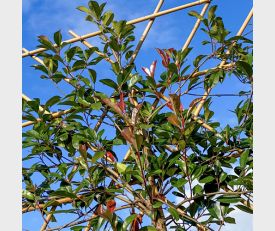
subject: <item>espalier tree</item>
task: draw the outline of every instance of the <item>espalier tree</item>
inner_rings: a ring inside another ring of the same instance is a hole
[[[160,63],[153,61],[150,68],[137,67],[133,57],[134,31],[135,27],[123,21],[116,21],[112,12],[104,10],[105,5],[90,0],[87,7],[82,6],[78,9],[86,14],[86,20],[96,25],[100,31],[99,36],[103,45],[101,50],[95,46],[87,48],[62,42],[61,31],[54,33],[53,40],[44,36],[39,36],[39,48],[46,48],[38,55],[44,62],[33,67],[42,72],[41,78],[57,83],[64,81],[71,85],[71,92],[62,97],[54,96],[41,105],[39,99],[23,101],[23,118],[33,124],[23,134],[23,146],[25,153],[23,160],[23,174],[23,212],[39,211],[45,220],[41,230],[132,230],[219,230],[228,223],[235,223],[235,219],[231,217],[232,211],[239,210],[252,214],[253,171],[252,166],[253,155],[252,146],[252,41],[240,35],[232,37],[224,26],[222,18],[216,15],[216,6],[211,6],[204,18],[195,11],[189,12],[190,16],[198,18],[207,37],[202,44],[210,50],[209,54],[198,54],[196,58],[190,62],[191,46],[181,50],[157,48],[155,54],[162,58]],[[221,127],[219,122],[214,119],[215,111],[211,111],[211,90],[218,85],[222,86],[226,78],[237,78],[246,90],[239,93],[240,101],[234,111],[238,125]],[[106,61],[113,73],[110,78],[104,78],[96,68],[99,63]],[[59,213],[75,214],[75,219],[67,221],[64,225],[54,228]],[[221,63],[207,70],[201,70],[202,66],[208,63]],[[195,96],[187,106],[185,97]],[[196,89],[203,88],[206,93],[198,95]],[[127,154],[116,146],[128,147]],[[163,73],[157,76],[156,69]],[[53,108],[58,112],[50,113]],[[39,176],[39,183],[34,179]]]

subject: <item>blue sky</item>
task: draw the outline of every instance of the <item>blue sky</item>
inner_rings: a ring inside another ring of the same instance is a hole
[[[55,31],[61,29],[63,35],[63,39],[68,39],[72,37],[66,32],[71,29],[80,35],[92,32],[96,30],[95,26],[89,23],[84,20],[84,14],[75,9],[77,6],[86,5],[88,1],[58,0],[46,0],[42,1],[34,0],[23,0],[23,47],[29,50],[35,49],[37,44],[37,36],[44,35],[51,37]],[[180,49],[184,43],[192,28],[196,19],[188,16],[188,10],[195,10],[200,12],[202,5],[173,13],[156,19],[154,24],[136,60],[137,70],[142,74],[141,67],[149,67],[153,60],[158,59],[158,65],[160,60],[154,48],[171,48]],[[60,95],[60,91],[50,82],[39,78],[41,73],[33,70],[30,66],[36,64],[34,60],[29,57],[23,59],[23,72],[22,70],[23,93],[31,98],[40,97],[43,103],[46,99],[55,95]],[[212,4],[218,4],[217,15],[222,15],[226,28],[233,33],[232,35],[236,34],[243,21],[252,7],[252,0],[227,0],[221,1],[217,0],[213,0]],[[157,4],[158,0],[141,0],[137,1],[113,0],[109,0],[105,9],[112,10],[115,14],[116,19],[131,19],[152,13]],[[234,108],[239,99],[234,97],[215,98],[212,105],[216,112],[215,119],[222,122],[222,126],[235,123],[235,117],[229,110]],[[23,216],[23,228],[32,231],[39,230],[42,221],[39,214],[30,213]],[[225,231],[237,230],[248,231],[252,230],[252,224],[250,215],[241,215],[237,211],[235,214],[237,221],[241,221],[240,225],[221,229]],[[220,86],[212,93],[237,93],[244,87],[234,78],[228,78],[223,86],[222,92]],[[199,53],[207,52],[200,43],[203,33],[200,29],[190,46],[194,48],[190,55],[190,59]],[[161,10],[166,9],[190,2],[191,1],[169,0],[164,3]],[[135,35],[138,40],[146,25],[146,21],[136,25]],[[98,71],[99,75],[103,78],[111,76],[111,72],[106,68],[99,66]],[[100,45],[98,38],[93,38],[88,41],[94,45]],[[68,91],[69,87],[61,83],[59,87],[63,91]],[[251,30],[253,26],[249,26],[246,32]],[[157,73],[161,73],[164,70],[159,69]]]

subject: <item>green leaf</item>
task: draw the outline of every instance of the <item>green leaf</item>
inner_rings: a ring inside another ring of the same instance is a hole
[[[164,204],[162,202],[158,201],[153,204],[153,208],[159,208]]]
[[[80,231],[84,230],[86,226],[73,226],[75,227],[71,227],[70,230],[75,231]]]
[[[106,85],[115,89],[116,91],[118,87],[118,86],[113,80],[109,79],[102,79],[99,81]]]
[[[91,103],[90,103],[84,99],[83,99],[79,97],[78,100],[79,103],[85,107],[90,107],[91,105]]]
[[[225,219],[224,217],[224,221],[227,223],[234,224],[236,224],[235,220],[236,219],[231,217],[227,217]]]
[[[129,87],[130,88],[135,85],[138,81],[142,80],[142,77],[137,74],[135,74],[131,76],[130,80],[128,85]]]
[[[188,14],[191,16],[193,16],[201,20],[203,20],[203,18],[198,12],[194,11],[190,11]]]
[[[35,198],[34,194],[33,194],[27,190],[23,190],[22,193],[23,198],[25,198],[31,200],[35,200]]]
[[[200,183],[208,183],[214,180],[215,178],[212,176],[209,176],[205,177],[199,180]]]
[[[223,196],[225,195],[219,197],[216,199],[220,202],[227,203],[231,204],[229,203],[236,203],[240,201],[241,199],[240,197],[234,196]]]
[[[37,131],[33,130],[30,130],[26,132],[27,135],[37,139],[40,139],[40,135]]]
[[[219,219],[221,215],[221,213],[220,208],[217,204],[216,202],[213,206],[212,204],[212,207],[208,208],[208,210],[212,217]]]
[[[241,154],[240,161],[240,167],[243,168],[245,167],[248,159],[249,154],[249,150],[248,149],[246,150]]]
[[[103,16],[103,20],[102,21],[105,26],[109,26],[112,22],[114,17],[114,14],[110,11],[106,11],[108,12],[105,12]]]
[[[165,105],[166,107],[166,104],[162,104],[164,105],[161,105],[153,111],[153,112],[147,119],[148,121],[152,121],[154,118]]]
[[[90,109],[91,108],[95,110],[100,110],[100,109],[102,106],[101,102],[96,102],[98,103],[93,103],[90,105]]]
[[[137,214],[133,214],[129,216],[128,216],[123,223],[122,230],[123,231],[127,231],[127,227],[132,223],[137,216]]]
[[[72,139],[72,146],[76,149],[78,150],[79,148],[79,142],[81,141],[81,137],[78,135],[74,135]]]
[[[253,71],[252,66],[247,63],[248,62],[241,61],[237,61],[236,63],[237,67],[244,71],[248,77],[251,77],[253,73]]]
[[[210,23],[214,18],[215,16],[215,12],[217,8],[217,5],[215,5],[211,7],[208,12],[208,19]]]
[[[45,104],[46,107],[50,107],[59,102],[61,97],[59,96],[54,96],[50,98]]]
[[[179,219],[179,214],[175,209],[170,207],[168,210],[172,216],[173,216],[176,221],[180,220]]]
[[[99,4],[95,1],[89,1],[89,2],[88,4],[91,11],[94,12],[94,16],[98,19],[100,18],[101,14],[101,10]]]
[[[116,167],[118,171],[120,174],[124,173],[127,167],[128,166],[122,163],[116,163]]]
[[[253,210],[250,208],[241,204],[235,206],[242,211],[252,214],[253,214]]]
[[[94,156],[93,156],[91,161],[93,162],[91,163],[95,163],[98,159],[102,158],[105,154],[105,152],[103,151],[98,151],[100,152],[95,152]]]
[[[221,75],[221,71],[217,71],[219,72],[215,72],[210,75],[208,83],[209,83],[209,87],[212,88],[218,83]]]
[[[60,30],[54,33],[54,40],[57,45],[60,46],[62,41],[62,35]]]
[[[194,67],[198,67],[201,60],[207,56],[208,55],[201,55],[197,56],[193,63]]]
[[[171,181],[172,186],[179,188],[184,186],[188,181],[186,179],[182,178],[178,179],[176,178],[172,178]]]
[[[78,60],[73,64],[72,69],[72,71],[76,71],[82,69],[84,69],[86,66],[86,62],[83,60]]]
[[[88,69],[89,74],[91,79],[93,82],[94,83],[95,83],[97,78],[97,74],[95,70],[91,69]]]
[[[78,197],[73,193],[69,193],[71,192],[61,190],[57,190],[57,191],[50,193],[50,196],[66,197],[69,197],[75,199]]]
[[[91,10],[83,6],[79,6],[78,8],[77,6],[77,9],[88,14],[91,14],[92,13]]]
[[[157,231],[157,229],[155,227],[151,226],[144,226],[146,227],[142,227],[139,231]]]

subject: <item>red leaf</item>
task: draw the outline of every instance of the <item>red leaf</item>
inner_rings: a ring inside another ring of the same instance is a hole
[[[94,215],[99,215],[99,216],[103,214],[104,212],[104,210],[102,204],[99,204],[97,207],[97,208],[94,213],[96,214]]]
[[[142,225],[142,215],[140,214],[139,213],[137,217],[136,217],[140,225],[141,223]]]
[[[108,151],[107,150],[105,154],[106,158],[110,158],[112,161],[113,162],[117,161],[116,160],[112,152]]]
[[[86,152],[88,148],[86,144],[79,144],[79,151],[82,152]]]
[[[162,59],[162,63],[164,67],[168,67],[169,63],[170,63],[170,59],[168,53],[165,51],[158,48],[156,48],[157,51],[160,55]]]
[[[133,220],[130,231],[139,231],[139,223],[137,219],[137,217]]]
[[[183,105],[182,104],[181,102],[179,110],[182,112],[184,109]]]
[[[132,145],[133,145],[136,150],[138,150],[137,144],[133,133],[129,127],[125,127],[121,132],[121,134],[124,138],[127,141]]]
[[[170,108],[173,112],[173,108],[171,102],[167,102],[166,104],[168,108]]]
[[[143,67],[142,68],[142,69],[145,73],[147,76],[154,78],[154,77],[156,66],[157,61],[155,59],[155,62],[154,60],[150,66],[150,69]]]
[[[183,117],[181,121],[182,125],[182,128],[184,128],[185,124],[185,119]]]
[[[116,203],[115,200],[108,200],[106,203],[107,209],[112,213],[113,213],[116,207]]]
[[[126,105],[124,101],[124,95],[122,91],[120,94],[120,100],[118,104],[117,104],[119,108],[120,108],[123,113],[125,113],[125,109]]]

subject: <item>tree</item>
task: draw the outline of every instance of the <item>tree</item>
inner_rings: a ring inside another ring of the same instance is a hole
[[[87,7],[81,6],[77,9],[85,13],[86,19],[97,26],[99,30],[98,34],[103,44],[103,48],[75,46],[63,41],[61,32],[57,30],[52,40],[44,36],[39,36],[39,47],[44,51],[38,54],[44,61],[33,67],[42,72],[41,78],[56,82],[65,81],[72,86],[72,91],[63,97],[54,96],[41,105],[39,99],[23,101],[23,119],[30,121],[24,124],[33,126],[23,133],[23,147],[29,151],[22,161],[32,166],[23,168],[23,213],[37,210],[41,212],[45,221],[41,230],[58,230],[69,227],[73,230],[169,230],[187,230],[191,227],[201,230],[213,230],[213,223],[220,230],[223,225],[236,222],[229,214],[236,209],[252,214],[253,166],[253,156],[252,139],[253,135],[252,118],[253,111],[252,88],[253,79],[252,68],[252,41],[240,34],[232,37],[225,27],[222,18],[215,14],[217,6],[211,6],[205,18],[193,10],[189,14],[202,22],[202,29],[209,38],[201,43],[211,48],[210,54],[200,54],[191,62],[186,60],[192,51],[188,46],[182,50],[176,50],[172,48],[156,49],[161,59],[161,63],[153,61],[150,68],[142,68],[143,73],[139,73],[134,61],[134,26],[124,21],[116,21],[112,12],[104,10],[105,5],[90,0]],[[249,90],[239,92],[238,96],[242,97],[234,112],[238,121],[238,125],[221,127],[219,123],[213,119],[215,112],[211,110],[212,96],[229,96],[225,94],[214,95],[210,91],[229,78],[238,78],[243,85],[249,86]],[[70,213],[78,215],[77,219],[55,229],[47,228],[49,221],[54,222],[57,213]],[[96,70],[96,65],[107,60],[113,72],[113,77],[103,79]],[[222,62],[214,68],[201,70],[204,65],[212,60]],[[39,174],[43,181],[38,186],[33,178],[34,174]],[[188,95],[196,96],[188,106],[184,99]],[[117,146],[128,147],[125,157]],[[204,88],[205,93],[201,95],[195,90],[199,87]],[[159,76],[155,75],[157,68],[165,71]],[[57,113],[51,113],[52,108],[56,108]],[[101,89],[102,84],[107,86]]]

